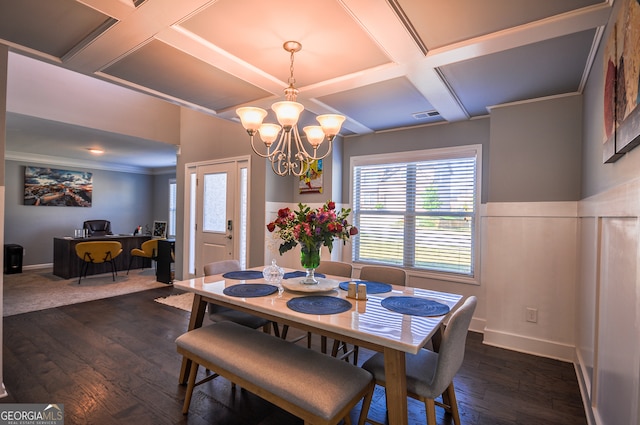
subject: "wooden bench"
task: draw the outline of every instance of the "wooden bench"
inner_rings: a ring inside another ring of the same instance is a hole
[[[230,322],[222,322],[189,331],[176,339],[177,351],[192,362],[183,409],[184,414],[188,413],[199,364],[283,409],[303,419],[306,424],[336,424],[343,419],[349,424],[349,412],[364,396],[364,400],[358,424],[364,425],[373,394],[374,384],[371,374],[365,370],[316,351],[310,350],[270,335]]]

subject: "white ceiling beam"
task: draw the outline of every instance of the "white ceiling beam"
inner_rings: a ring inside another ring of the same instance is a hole
[[[77,51],[73,56],[68,58],[67,65],[77,71],[88,74],[94,73],[102,70],[119,59],[148,42],[157,34],[166,28],[182,20],[189,15],[211,3],[211,0],[155,0],[145,2],[135,10],[85,46]]]
[[[437,49],[430,50],[424,60],[424,66],[434,68],[483,56],[555,38],[606,25],[610,12],[610,7],[605,3],[596,5],[554,16],[544,19],[493,33],[485,36],[478,37]]]

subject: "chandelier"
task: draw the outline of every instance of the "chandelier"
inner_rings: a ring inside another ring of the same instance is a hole
[[[311,155],[304,147],[297,126],[299,117],[305,107],[296,101],[298,91],[295,87],[294,70],[294,54],[301,50],[301,44],[296,41],[288,41],[283,44],[283,48],[290,53],[290,76],[288,81],[289,85],[284,91],[286,100],[274,103],[271,107],[275,114],[280,125],[271,123],[262,123],[268,111],[257,107],[241,107],[236,110],[243,126],[249,134],[252,148],[255,153],[261,157],[268,158],[275,173],[281,176],[290,175],[300,176],[305,173],[310,162],[327,157],[331,151],[333,139],[339,132],[345,117],[341,115],[333,114],[320,115],[316,118],[320,125],[308,126],[303,128],[308,143],[313,150]],[[254,145],[254,136],[257,131],[266,148],[266,153],[259,152]],[[325,136],[329,142],[327,150],[323,155],[318,156],[318,147],[324,142]]]

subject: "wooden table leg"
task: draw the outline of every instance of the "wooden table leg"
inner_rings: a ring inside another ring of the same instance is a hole
[[[203,301],[202,296],[198,294],[194,294],[194,298],[188,327],[188,331],[201,327],[202,325],[207,303]],[[184,357],[183,357],[179,379],[179,383],[184,386],[187,382],[191,367],[191,361]]]
[[[406,372],[405,353],[400,351],[389,348],[384,348],[384,357],[386,384],[386,391],[388,414],[389,423],[396,425],[407,425],[408,421],[407,395],[406,380]]]

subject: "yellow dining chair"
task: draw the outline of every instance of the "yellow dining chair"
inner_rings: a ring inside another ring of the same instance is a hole
[[[117,274],[114,260],[122,251],[122,246],[120,242],[116,241],[95,241],[93,242],[83,242],[79,243],[75,246],[75,250],[78,257],[83,261],[78,282],[80,284],[82,277],[86,277],[89,264],[110,263],[112,271],[113,282]]]
[[[139,257],[151,259],[152,261],[156,260],[158,249],[158,239],[152,239],[142,243],[140,249],[134,247],[130,252],[131,257],[128,266],[127,274],[128,276],[133,261],[135,257]]]

